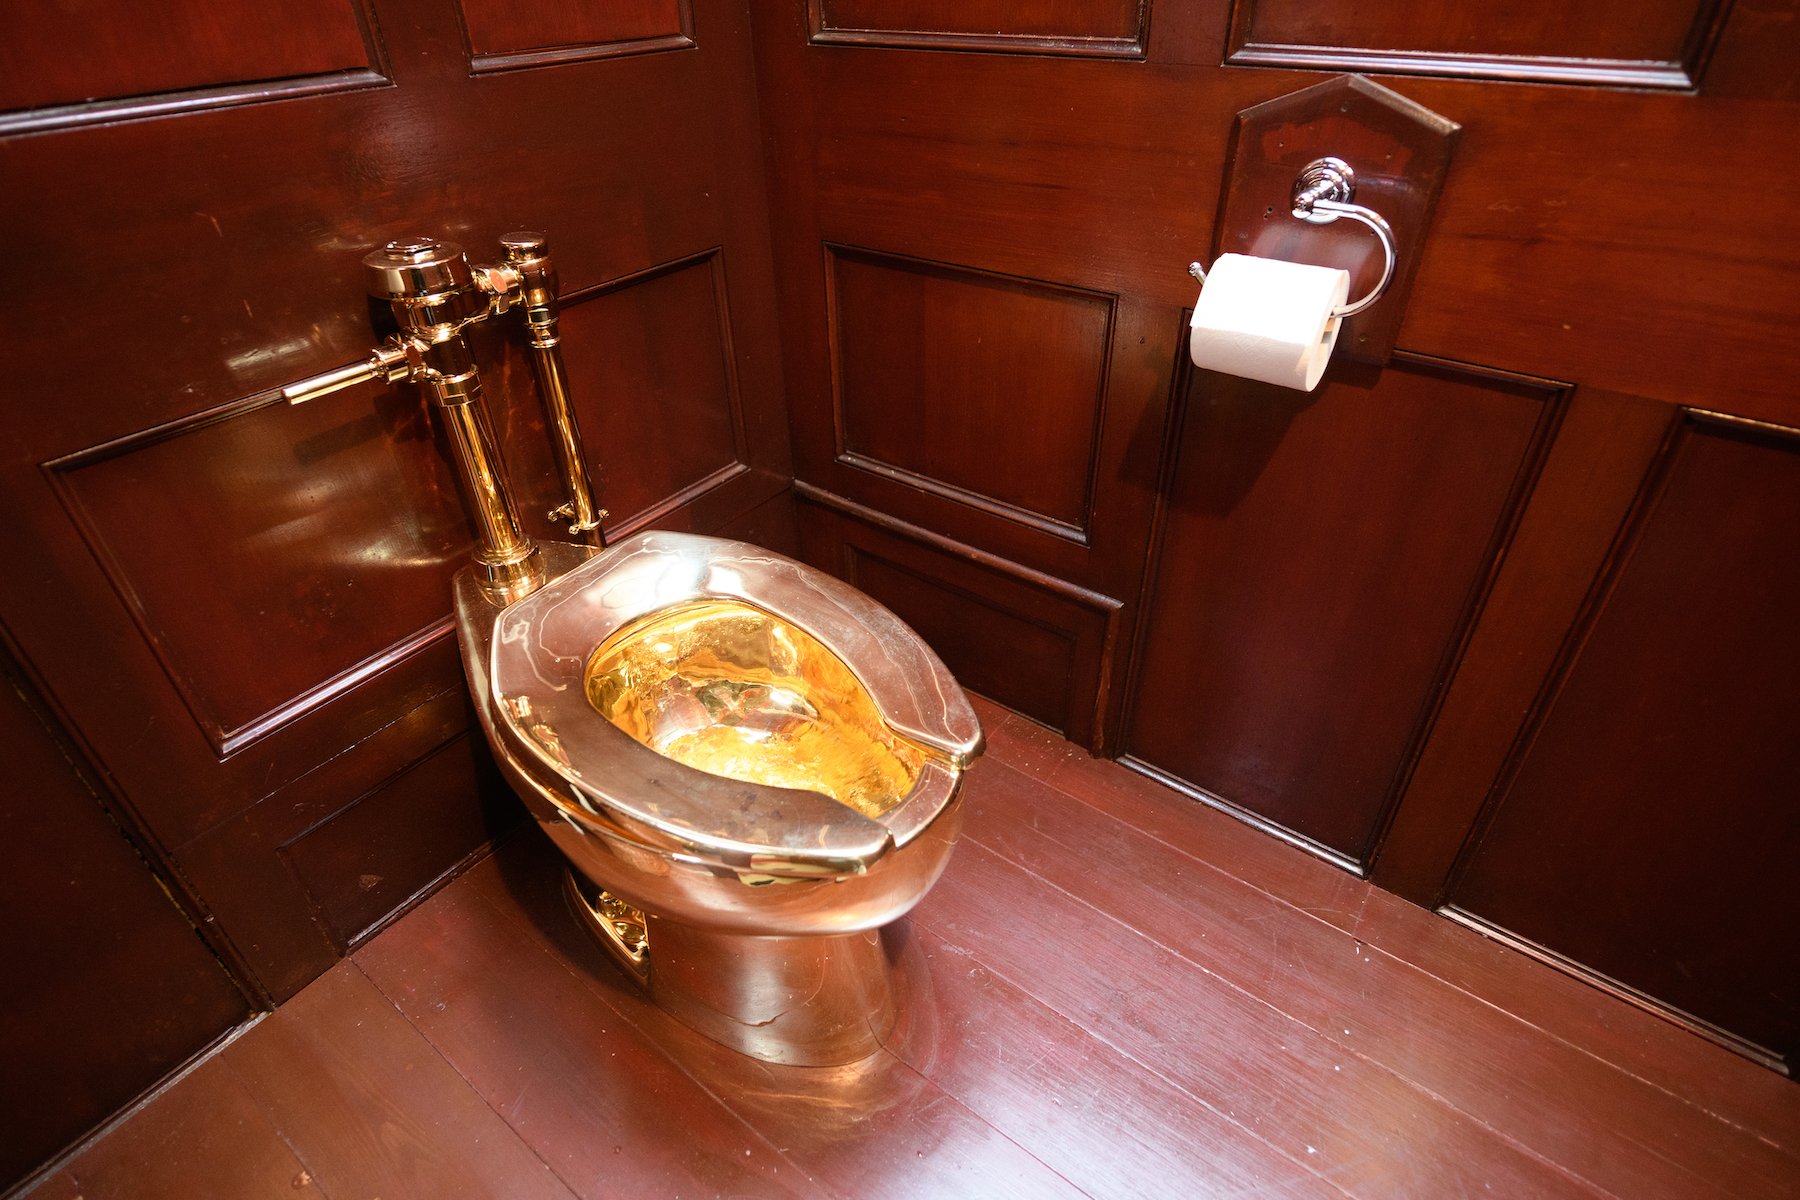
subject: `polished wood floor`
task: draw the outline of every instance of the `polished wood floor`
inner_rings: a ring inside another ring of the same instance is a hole
[[[511,841],[66,1164],[33,1194],[46,1200],[117,1197],[649,1197],[1456,1196],[1768,1197],[1800,1195],[1800,1086],[1425,912],[984,704],[991,754],[969,779],[967,833],[944,879],[892,940],[908,993],[908,1012],[884,1053],[848,1069],[779,1069],[721,1051],[647,1005],[572,924],[556,890],[556,863],[535,832]]]

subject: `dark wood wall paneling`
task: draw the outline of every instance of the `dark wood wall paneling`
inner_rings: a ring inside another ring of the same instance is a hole
[[[1726,6],[1723,0],[1607,0],[1570,10],[1538,0],[1508,0],[1475,8],[1447,4],[1408,9],[1350,5],[1336,0],[1237,0],[1226,62],[1247,65],[1307,67],[1331,70],[1398,72],[1639,87],[1692,88],[1713,47]]]
[[[829,319],[831,323],[836,463],[951,498],[1072,541],[1086,542],[1115,305],[1106,295],[833,247],[828,252]]]
[[[814,42],[958,50],[1143,57],[1147,28],[1148,0],[1056,0],[1024,6],[1000,0],[808,0]]]
[[[1754,706],[1792,717],[1778,616],[1795,582],[1770,566],[1794,475],[1786,306],[1800,258],[1777,205],[1800,31],[1777,0],[1658,4],[1626,21],[1482,21],[1413,13],[1401,34],[1280,4],[1159,5],[1082,0],[1035,8],[830,0],[757,8],[755,72],[743,8],[718,0],[509,11],[484,1],[344,0],[268,15],[188,6],[147,26],[123,4],[77,27],[21,12],[4,31],[0,161],[19,277],[107,292],[107,305],[9,305],[21,357],[1,420],[1,617],[123,823],[202,914],[261,1000],[287,996],[511,818],[512,804],[484,775],[445,624],[445,578],[466,544],[436,438],[410,395],[359,390],[292,412],[266,403],[269,388],[363,354],[372,337],[356,259],[385,238],[421,230],[461,239],[476,255],[521,224],[550,230],[571,296],[566,345],[615,533],[646,524],[728,530],[838,569],[920,626],[972,684],[1092,745],[1123,748],[1402,891],[1566,956],[1781,1053],[1792,979],[1743,969],[1774,900],[1734,882],[1761,862],[1695,799],[1718,785],[1772,856],[1794,832],[1767,826],[1769,788],[1793,778]],[[1232,113],[1321,79],[1318,73],[1219,65],[1270,49],[1337,70],[1373,44],[1405,47],[1387,83],[1466,126],[1397,337],[1404,359],[1378,373],[1343,369],[1304,403],[1181,370],[1187,262],[1211,244]],[[1711,735],[1700,785],[1601,795],[1635,854],[1608,854],[1567,781],[1634,752],[1611,708],[1626,694],[1675,747]],[[492,396],[536,533],[553,534],[542,429],[519,353],[482,334]],[[1663,916],[1664,940],[1618,938],[1616,912],[1669,893],[1674,849],[1724,878],[1712,906]],[[1630,647],[1694,636],[1730,676],[1634,681]],[[1605,903],[1574,902],[1518,864],[1567,834],[1561,867],[1604,875]],[[1226,730],[1183,740],[1172,712],[1213,711],[1268,750],[1260,763]],[[783,381],[791,399],[800,509],[789,506]],[[1711,554],[1712,576],[1678,575],[1671,554]],[[1667,84],[1693,96],[1544,82]],[[1707,515],[1744,526],[1715,544],[1700,533]],[[1691,948],[1707,929],[1731,931],[1705,961]],[[1733,1001],[1750,986],[1773,989],[1773,1007]],[[1193,650],[1159,658],[1174,628]],[[1659,586],[1692,602],[1656,610]]]
[[[1800,764],[1794,717],[1800,708],[1800,563],[1794,531],[1800,516],[1800,432],[1690,411],[1680,414],[1604,577],[1520,736],[1446,896],[1454,910],[1587,965],[1757,1044],[1790,1055],[1800,1050],[1800,966],[1786,944],[1800,921],[1800,889],[1793,884],[1792,854],[1800,839],[1800,811],[1793,802]]]
[[[1186,390],[1179,453],[1131,702],[1128,749],[1135,760],[1290,834],[1359,871],[1365,868],[1400,792],[1441,688],[1460,648],[1559,413],[1562,388],[1425,361],[1395,360],[1383,372],[1342,370],[1312,394],[1200,373]]]
[[[72,15],[49,6],[10,6],[0,17],[0,109],[21,109],[302,76],[373,67],[360,7],[355,0],[307,0],[275,12],[254,5],[228,10],[196,0],[181,0],[155,9],[130,7]]]
[[[195,0],[181,0],[155,7],[90,5],[72,13],[60,6],[9,6],[0,15],[0,131],[77,123],[102,115],[126,115],[375,85],[384,81],[386,66],[370,8],[358,0],[306,0],[275,11],[258,5],[222,6]]]
[[[1702,788],[1595,802],[1606,821],[1634,826],[1623,838],[1653,870],[1576,839],[1558,870],[1602,874],[1605,903],[1510,888],[1514,858],[1565,832],[1551,814],[1583,805],[1583,775],[1544,768],[1477,823],[1681,405],[1799,426],[1786,333],[1800,245],[1756,198],[1779,186],[1800,30],[1767,2],[1635,7],[1628,18],[1514,3],[1474,18],[1449,5],[1409,9],[1404,19],[1331,3],[1157,5],[1144,29],[1143,63],[1104,62],[1096,5],[1035,11],[1037,45],[975,38],[1026,32],[996,19],[962,22],[931,6],[827,3],[758,11],[759,85],[773,120],[772,205],[803,540],[808,556],[863,583],[927,632],[959,675],[1017,708],[1423,902],[1469,912],[1780,1054],[1791,1049],[1767,1005],[1796,1005],[1794,985],[1756,962],[1754,938],[1780,927],[1763,884],[1734,889],[1733,873],[1793,853],[1793,829],[1767,822],[1792,799],[1794,766],[1777,749],[1723,742],[1747,758],[1715,781],[1735,790],[1732,814],[1709,814]],[[1324,77],[1283,66],[1393,71],[1380,81],[1464,127],[1385,369],[1341,363],[1313,397],[1185,371],[1185,265],[1214,246],[1233,115]],[[1584,739],[1572,715],[1569,746],[1599,775],[1637,736],[1683,746],[1715,725],[1682,715],[1679,683],[1646,694],[1657,711],[1613,742]],[[1597,949],[1647,888],[1656,901],[1717,889],[1667,939],[1633,933]],[[1708,923],[1739,924],[1708,983],[1672,986],[1671,963]],[[1107,635],[1046,615],[1058,586],[1105,601]],[[1768,458],[1761,500],[1709,497],[1776,523],[1792,456]],[[1732,539],[1718,560],[1719,594],[1761,585],[1754,549]],[[1709,696],[1727,712],[1770,704],[1792,724],[1796,701],[1751,683]],[[1621,640],[1663,663],[1659,642],[1683,638],[1621,622]],[[1714,838],[1698,851],[1704,881],[1668,856],[1697,826]],[[1745,641],[1782,642],[1754,613],[1738,613]],[[1625,689],[1624,657],[1586,668]],[[1113,313],[1104,351],[1083,306]],[[1763,1001],[1735,1006],[1726,994],[1763,989]]]
[[[240,6],[179,9],[147,37],[132,5],[99,5],[50,52],[48,19],[15,13],[1,42],[15,110],[0,119],[0,214],[20,238],[16,268],[43,286],[7,305],[14,399],[0,416],[0,552],[19,567],[0,580],[0,616],[74,741],[90,750],[117,816],[206,916],[260,1004],[289,996],[516,819],[517,805],[486,767],[449,628],[449,580],[471,543],[440,437],[411,388],[360,387],[295,409],[274,403],[271,388],[362,356],[377,338],[358,259],[388,238],[418,232],[446,236],[488,259],[500,234],[526,226],[549,231],[568,301],[563,335],[577,401],[614,534],[642,526],[740,530],[794,548],[758,113],[746,12],[726,1],[521,10],[409,0],[344,1],[255,14]],[[548,444],[517,333],[478,330],[491,407],[534,535],[556,536]],[[80,310],[43,300],[53,286],[108,299]],[[96,1114],[130,1097],[115,1087]]]
[[[569,0],[551,0],[526,7],[490,0],[459,0],[474,71],[506,70],[552,63],[681,48],[693,45],[693,19],[690,0],[632,0],[600,6]]]
[[[6,746],[8,785],[0,794],[7,835],[0,851],[0,949],[9,977],[0,1025],[0,1076],[6,1080],[6,1136],[0,1139],[0,1181],[17,1179],[249,1015],[249,1001],[96,799],[101,785],[60,731],[7,648],[0,646],[0,745]]]
[[[1068,729],[1085,740],[1095,738],[1103,712],[1107,680],[1120,647],[1120,604],[1116,600],[958,543],[808,484],[799,483],[802,549],[806,557],[842,576],[896,612],[959,669],[962,683],[1056,728]]]
[[[776,474],[767,465],[786,453],[779,413],[747,412],[732,336],[733,312],[727,296],[725,254],[716,246],[603,284],[566,291],[562,339],[579,420],[609,516],[609,537],[666,520],[700,496],[727,484],[739,492],[748,484],[765,493]],[[512,342],[494,349],[504,357],[508,393],[524,400],[505,409],[507,444],[519,502],[536,518],[562,502],[541,407],[532,396],[528,364]]]

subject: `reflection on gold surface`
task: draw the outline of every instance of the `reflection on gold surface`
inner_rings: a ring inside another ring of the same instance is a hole
[[[564,871],[564,894],[576,914],[619,964],[643,981],[648,973],[648,940],[647,922],[643,912],[589,883],[584,883],[572,868]]]
[[[611,723],[659,754],[709,774],[765,785],[818,792],[876,819],[909,794],[924,762],[924,752],[887,728],[861,683],[839,659],[806,631],[748,604],[735,601],[704,601],[656,612],[615,632],[591,655],[584,676],[588,701]]]

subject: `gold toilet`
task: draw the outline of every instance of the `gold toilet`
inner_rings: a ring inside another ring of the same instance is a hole
[[[544,545],[550,581],[509,606],[496,603],[472,569],[459,574],[455,593],[464,660],[484,728],[506,776],[571,864],[570,896],[599,939],[663,1007],[713,1039],[771,1061],[822,1066],[852,1061],[872,1052],[895,1018],[888,964],[876,931],[911,909],[941,873],[960,829],[960,776],[982,747],[980,727],[962,691],[928,647],[891,613],[837,579],[755,546],[694,535],[654,532],[633,537],[593,556],[583,547]]]
[[[645,532],[604,549],[560,353],[555,273],[543,235],[519,232],[502,239],[503,262],[471,267],[457,246],[430,238],[396,240],[364,258],[370,294],[388,301],[401,331],[364,359],[283,389],[296,404],[369,380],[417,382],[439,414],[477,537],[473,560],[452,583],[462,656],[478,716],[504,775],[569,862],[568,890],[576,911],[603,945],[660,1006],[713,1039],[771,1062],[838,1065],[873,1053],[895,1020],[893,975],[877,931],[912,909],[941,873],[960,830],[959,783],[984,741],[964,693],[932,651],[894,615],[844,582],[751,544],[681,533]],[[480,378],[464,331],[514,309],[522,310],[567,503],[552,514],[587,544],[539,543],[524,533],[484,408]]]

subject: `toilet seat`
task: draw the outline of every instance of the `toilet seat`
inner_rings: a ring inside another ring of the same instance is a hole
[[[735,871],[792,879],[858,874],[924,829],[954,796],[961,770],[982,751],[980,724],[949,672],[916,634],[885,608],[829,575],[747,544],[696,535],[652,532],[618,543],[497,615],[488,672],[489,696],[503,732],[538,766],[567,785],[571,820],[586,815],[652,849],[678,854]],[[926,753],[910,792],[890,810],[874,818],[818,792],[771,786],[713,775],[657,753],[608,721],[588,702],[585,671],[597,647],[618,630],[644,617],[698,601],[733,601],[767,613],[814,637],[850,670],[887,728]]]

